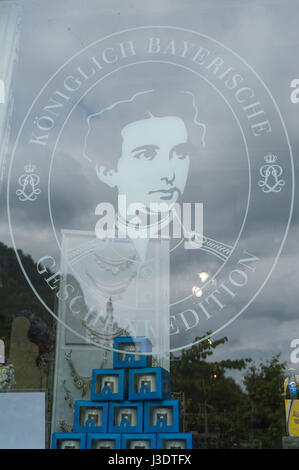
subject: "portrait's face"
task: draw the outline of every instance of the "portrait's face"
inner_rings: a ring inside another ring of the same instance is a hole
[[[123,128],[121,133],[123,139],[121,156],[118,162],[117,169],[113,177],[114,184],[118,187],[119,193],[126,195],[127,204],[139,202],[148,207],[150,203],[161,203],[165,202],[169,204],[175,203],[179,197],[184,191],[189,170],[190,161],[187,142],[188,138],[186,127],[182,119],[170,116],[159,118],[153,117],[131,123]]]

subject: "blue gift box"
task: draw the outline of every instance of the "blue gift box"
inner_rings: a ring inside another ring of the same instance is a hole
[[[114,339],[114,343],[113,348],[118,350],[113,352],[113,368],[128,368],[147,367],[151,366],[151,354],[142,355],[142,353],[150,353],[152,350],[152,344],[147,338],[143,337],[118,337]]]
[[[160,367],[150,367],[152,368],[136,369],[137,370],[131,369],[129,372],[129,400],[149,400],[153,399],[164,400],[170,398],[170,376],[168,371]]]
[[[180,404],[178,400],[165,400],[161,401],[144,401],[144,433],[157,433],[166,432],[175,433],[180,431]]]
[[[87,434],[86,449],[121,449],[121,434],[99,433],[90,433],[92,434]]]
[[[94,401],[116,400],[121,401],[126,399],[125,393],[126,391],[126,379],[125,370],[105,369],[94,369],[92,372],[92,374],[91,400]]]
[[[190,433],[162,433],[157,435],[157,448],[160,449],[178,450],[181,449],[193,449],[193,435]]]
[[[156,449],[156,434],[123,434],[122,437],[122,449]]]
[[[74,423],[73,428],[74,432],[92,432],[103,433],[107,432],[108,416],[108,403],[87,401],[82,401],[80,400],[75,402]]]
[[[109,417],[108,432],[113,433],[143,433],[143,402],[137,402],[125,401],[116,403],[112,402],[109,403]]]
[[[54,449],[85,449],[86,447],[86,434],[80,433],[53,433],[52,438],[52,443],[51,448]]]

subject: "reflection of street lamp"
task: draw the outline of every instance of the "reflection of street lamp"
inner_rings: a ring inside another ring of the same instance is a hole
[[[210,381],[213,383],[217,378],[217,374],[216,373],[212,373],[210,376]]]
[[[206,272],[201,272],[197,274],[199,275],[198,276],[203,283],[207,281],[206,280],[210,277],[210,274]]]
[[[193,286],[192,291],[192,292],[196,297],[200,297],[204,294],[203,293],[200,287],[197,286]]]

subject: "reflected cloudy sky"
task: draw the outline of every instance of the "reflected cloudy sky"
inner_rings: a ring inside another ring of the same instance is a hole
[[[43,85],[67,59],[95,40],[118,31],[139,26],[163,25],[184,27],[212,37],[237,53],[249,63],[269,87],[282,113],[290,138],[297,170],[299,104],[295,105],[290,102],[290,81],[299,76],[297,57],[299,4],[295,1],[200,1],[155,0],[147,4],[136,0],[127,1],[61,0],[36,1],[26,0],[23,5],[19,59],[14,87],[15,105],[11,133],[13,143],[27,110]],[[198,185],[206,201],[205,229],[210,237],[232,245],[241,225],[246,204],[243,189],[248,183],[245,176],[246,160],[241,140],[219,99],[202,85],[197,97],[201,106],[201,116],[207,124],[207,144],[202,160],[193,166],[186,200],[198,200]],[[299,292],[297,287],[299,275],[298,256],[298,205],[295,204],[294,215],[286,243],[274,272],[262,292],[240,317],[217,336],[228,335],[229,342],[217,348],[215,359],[249,357],[262,361],[281,351],[284,360],[289,360],[291,340],[299,336],[298,319]],[[95,89],[77,109],[60,142],[59,157],[53,165],[52,209],[58,233],[62,228],[92,230],[94,223],[94,208],[98,192],[98,182],[90,177],[92,171],[82,160],[81,142],[85,132],[82,123],[90,113],[97,110],[96,96],[99,90]],[[36,211],[34,232],[24,228],[27,215],[16,207],[14,227],[18,247],[37,259],[47,251],[59,256],[57,246],[53,244],[46,213]],[[248,244],[264,251],[263,263],[267,264],[269,255],[268,245],[277,226],[285,223],[284,216],[279,214],[279,207],[269,204],[267,223],[262,212],[257,209],[246,234]],[[176,296],[184,295],[196,282],[197,272],[203,270],[216,271],[218,260],[202,257],[200,263],[188,256],[177,255],[172,271],[171,284]],[[145,68],[140,75],[125,70],[121,76],[124,87],[115,91],[120,79],[111,80],[111,92],[103,100],[117,99],[121,96],[129,96],[134,87],[144,86],[141,78],[148,75]],[[0,240],[11,247],[5,205],[4,190],[1,194]],[[174,70],[169,66],[164,69],[164,86],[172,87]],[[108,188],[101,188],[101,201],[115,197]],[[186,84],[188,73],[175,78]],[[273,140],[275,149],[281,146],[275,134]],[[190,77],[189,89],[195,86]],[[88,185],[88,192],[79,189]],[[74,197],[74,188],[79,188]]]

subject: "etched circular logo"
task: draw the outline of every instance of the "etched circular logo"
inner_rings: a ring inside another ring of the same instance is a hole
[[[179,350],[210,337],[227,326],[246,309],[262,289],[275,267],[288,231],[293,204],[294,181],[292,155],[288,137],[278,106],[267,87],[250,66],[235,53],[212,38],[190,30],[174,27],[140,27],[116,33],[96,41],[71,58],[49,79],[32,104],[19,132],[10,165],[7,200],[11,235],[18,259],[27,281],[46,309],[64,325],[69,343],[91,343],[112,350],[112,339],[119,335],[146,336],[152,341],[154,350],[160,354]],[[30,280],[18,254],[20,217],[28,235],[28,253],[33,240],[43,250],[36,258],[36,277]],[[57,308],[53,311],[42,296],[45,289],[55,295]]]

